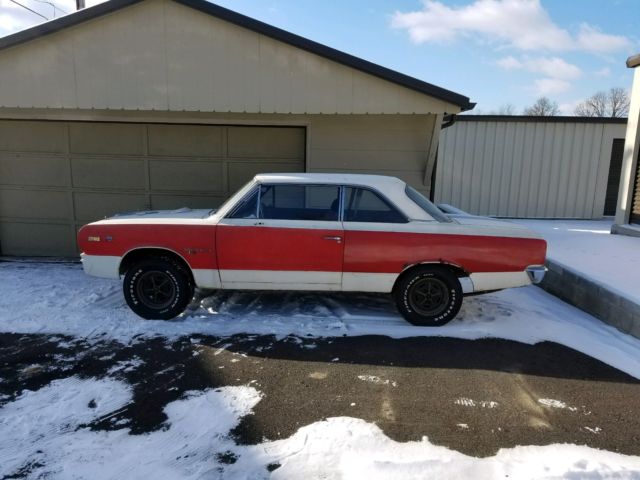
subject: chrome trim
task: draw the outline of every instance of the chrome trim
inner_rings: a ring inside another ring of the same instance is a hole
[[[341,243],[342,241],[342,237],[340,236],[324,236],[323,239],[326,240],[330,240],[338,242],[336,243]]]
[[[262,184],[258,183],[258,187],[256,203],[256,219],[260,219],[261,196],[262,188]]]
[[[543,279],[547,271],[547,267],[540,265],[531,265],[533,266],[528,266],[525,270],[530,279],[533,284],[539,284]]]

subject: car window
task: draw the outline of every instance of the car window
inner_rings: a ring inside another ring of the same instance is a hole
[[[370,190],[361,188],[347,187],[345,190],[344,220],[350,222],[392,223],[407,223],[407,218],[382,197]]]
[[[298,220],[337,221],[339,214],[339,186],[295,185],[261,185],[259,217],[263,219]]]
[[[258,188],[256,188],[242,200],[238,204],[230,213],[227,217],[230,218],[242,219],[246,219],[257,218],[257,200]]]
[[[408,185],[407,185],[405,189],[406,195],[429,215],[439,222],[451,222],[452,220],[446,215],[435,205],[423,195],[418,191]]]

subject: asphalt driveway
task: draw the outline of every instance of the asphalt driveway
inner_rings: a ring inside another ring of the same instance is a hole
[[[24,389],[36,390],[56,379],[72,377],[99,377],[107,375],[126,380],[134,389],[133,401],[116,414],[92,423],[93,429],[130,428],[135,435],[162,428],[166,418],[162,409],[188,391],[232,385],[253,385],[264,394],[251,416],[245,416],[231,434],[239,444],[252,444],[291,436],[302,426],[331,417],[350,416],[376,423],[389,437],[403,442],[428,436],[432,442],[474,456],[488,456],[507,446],[573,443],[633,455],[640,455],[639,381],[581,353],[550,342],[532,346],[505,340],[463,340],[443,338],[392,339],[379,336],[349,337],[322,340],[291,337],[278,340],[272,336],[188,337],[173,341],[153,339],[126,346],[112,342],[89,343],[59,336],[2,334],[0,338],[0,404],[8,403]]]

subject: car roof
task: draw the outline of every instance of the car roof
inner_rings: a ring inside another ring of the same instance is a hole
[[[366,186],[377,188],[384,191],[390,188],[395,189],[400,188],[405,189],[405,182],[396,177],[389,176],[362,174],[326,173],[273,173],[255,175],[254,180],[261,183],[313,183],[340,184]]]

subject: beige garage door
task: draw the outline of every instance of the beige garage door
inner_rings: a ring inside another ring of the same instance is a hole
[[[75,233],[81,225],[119,212],[149,209],[198,208],[214,208],[256,173],[271,172],[305,171],[305,129],[296,127],[270,127],[66,122],[0,121],[0,250],[3,255],[39,255],[72,256],[77,254]]]

